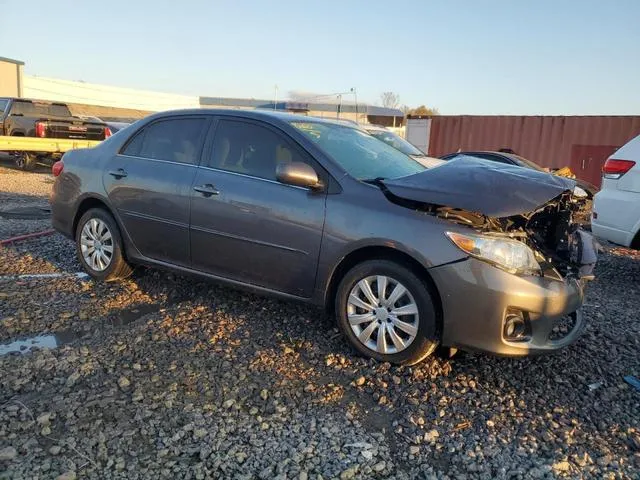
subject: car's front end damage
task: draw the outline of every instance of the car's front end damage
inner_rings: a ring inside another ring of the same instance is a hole
[[[597,257],[597,246],[590,234],[572,220],[584,201],[573,195],[574,182],[538,172],[531,173],[517,167],[506,167],[478,160],[454,162],[408,178],[382,182],[381,187],[390,200],[452,222],[452,228],[447,234],[450,241],[467,254],[466,260],[431,268],[429,272],[440,293],[443,313],[443,345],[516,356],[553,351],[573,343],[580,335],[584,326],[581,310],[584,283],[593,278],[593,270]]]

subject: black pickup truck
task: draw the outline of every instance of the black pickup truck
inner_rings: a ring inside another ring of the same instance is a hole
[[[111,135],[111,129],[103,122],[87,120],[73,116],[67,104],[17,98],[0,98],[0,136],[19,136],[45,138],[91,140],[103,140]],[[12,152],[15,158],[17,166],[24,170],[32,170],[38,162],[49,158],[55,160],[55,154],[35,152]]]

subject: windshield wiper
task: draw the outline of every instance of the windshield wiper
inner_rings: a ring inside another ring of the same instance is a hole
[[[368,179],[362,179],[363,182],[375,185],[378,185],[387,178],[383,177],[374,177],[376,178]]]

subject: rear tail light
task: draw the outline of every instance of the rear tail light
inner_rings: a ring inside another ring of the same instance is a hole
[[[54,177],[58,177],[62,172],[64,168],[64,164],[62,160],[58,160],[60,161],[55,162],[52,167],[52,173]]]
[[[112,133],[109,127],[105,127],[104,133],[104,137],[105,139],[111,136],[112,134]]]
[[[604,178],[611,179],[618,179],[626,173],[635,165],[634,161],[627,160],[613,159],[608,159],[605,163],[603,167],[603,174]]]
[[[46,127],[45,123],[41,122],[36,122],[35,125],[35,133],[36,137],[44,138],[46,135]]]

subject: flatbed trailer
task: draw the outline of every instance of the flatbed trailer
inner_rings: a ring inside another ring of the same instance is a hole
[[[94,140],[70,139],[40,138],[16,136],[0,136],[0,152],[6,152],[13,155],[17,166],[24,170],[30,170],[34,168],[38,162],[49,162],[54,161],[61,157],[66,151],[83,148],[90,148],[98,145],[102,141]]]

